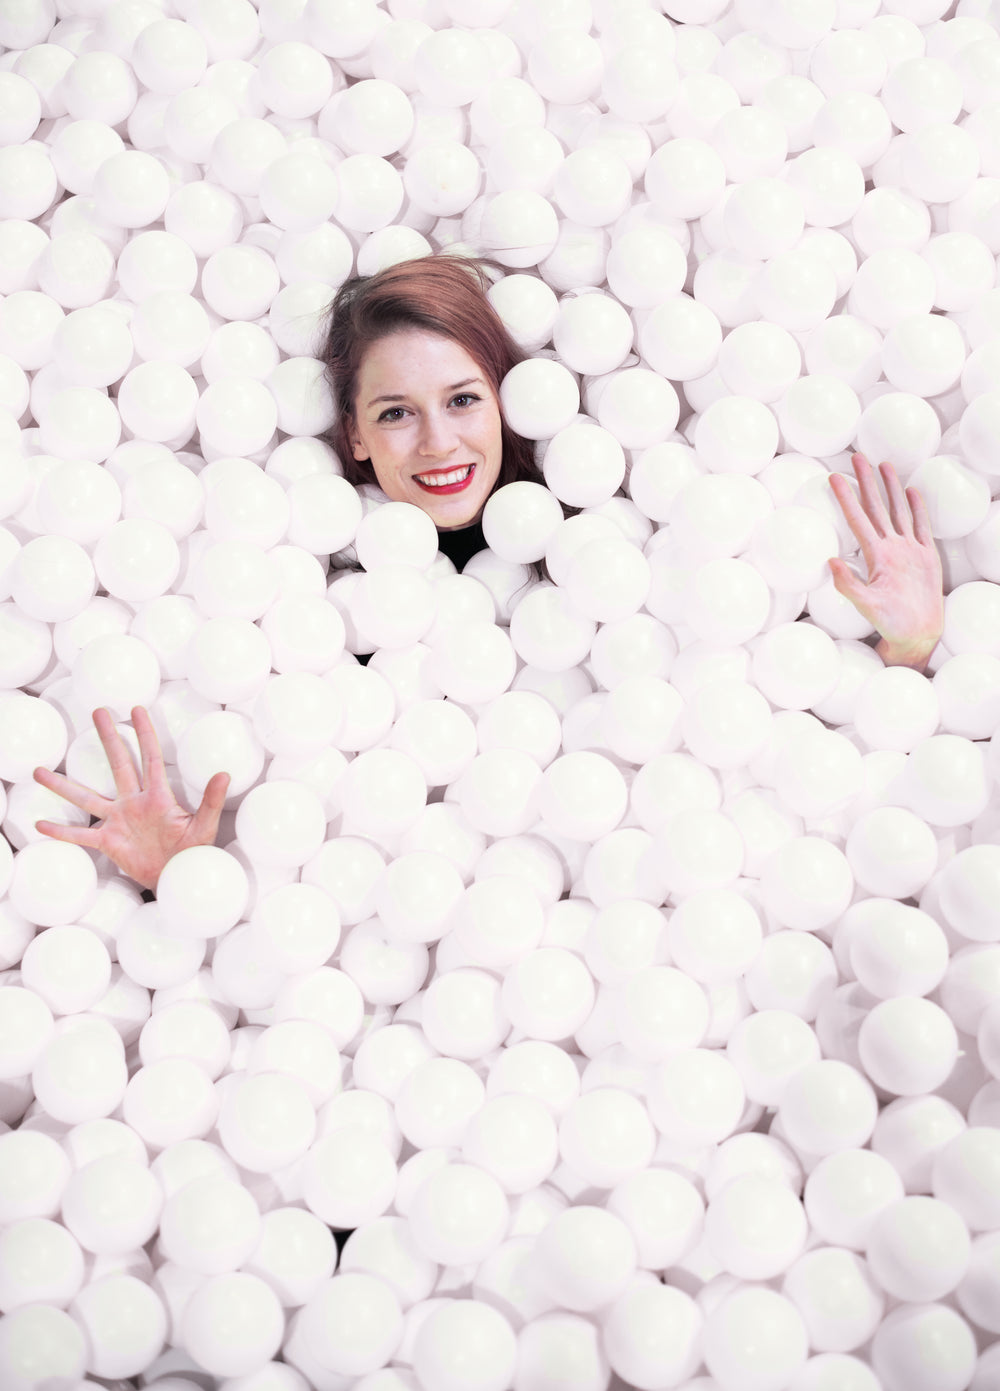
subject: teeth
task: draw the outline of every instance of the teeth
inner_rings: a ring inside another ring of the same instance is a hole
[[[444,487],[463,481],[468,477],[472,470],[472,465],[458,468],[443,474],[423,475],[416,475],[417,480],[426,486],[433,487]]]

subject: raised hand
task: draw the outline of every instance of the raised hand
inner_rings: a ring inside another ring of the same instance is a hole
[[[214,843],[230,779],[227,773],[216,773],[207,784],[200,806],[192,815],[177,803],[167,778],[158,738],[148,713],[142,706],[132,709],[132,721],[138,740],[142,760],[141,778],[107,708],[94,711],[93,720],[110,765],[117,795],[111,800],[61,774],[42,768],[34,769],[34,780],[100,820],[91,827],[69,826],[47,821],[36,822],[36,829],[47,836],[102,852],[140,886],[154,890],[164,865],[174,854],[188,847]]]
[[[831,487],[848,524],[860,546],[869,577],[864,582],[842,559],[829,560],[836,589],[854,604],[882,636],[876,648],[886,665],[905,665],[923,672],[941,634],[943,623],[943,590],[942,569],[923,501],[916,489],[903,489],[891,464],[882,463],[879,469],[887,501],[882,498],[874,471],[864,455],[854,454],[852,462],[859,489],[860,501],[843,475],[831,474]]]

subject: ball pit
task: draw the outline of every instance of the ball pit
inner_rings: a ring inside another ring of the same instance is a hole
[[[3,1391],[206,1391],[994,1391],[1000,1371],[1000,824],[993,806],[1000,769],[1000,394],[998,10],[984,0],[560,0],[227,0],[204,4],[10,0],[0,11],[0,1378]],[[336,420],[320,361],[324,310],[343,281],[431,251],[490,256],[503,268],[488,296],[526,356],[499,391],[507,424],[534,444],[542,480],[498,488],[482,516],[486,547],[458,576],[427,513],[351,483],[324,435]],[[888,461],[923,495],[946,575],[945,632],[925,672],[879,662],[870,624],[832,584],[831,557],[864,567],[829,485],[854,449]],[[39,832],[41,818],[79,829],[116,794],[90,715],[102,705],[139,766],[145,707],[164,751],[163,784],[193,811],[219,771],[228,776],[217,844],[181,848],[160,876],[154,903],[99,853]],[[97,790],[85,811],[32,780],[39,764]]]

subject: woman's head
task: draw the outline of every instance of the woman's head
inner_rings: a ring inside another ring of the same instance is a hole
[[[388,496],[420,505],[441,528],[473,522],[493,487],[522,478],[538,479],[532,444],[510,431],[499,412],[499,386],[509,370],[524,358],[486,296],[490,280],[484,263],[456,256],[435,255],[399,263],[373,276],[349,280],[339,290],[332,305],[325,357],[338,415],[331,439],[350,482],[378,482]]]

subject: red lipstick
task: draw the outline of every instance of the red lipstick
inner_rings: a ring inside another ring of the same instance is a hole
[[[434,485],[423,483],[420,478],[414,475],[413,480],[425,491],[436,496],[447,496],[456,494],[466,490],[470,485],[475,475],[476,467],[473,463],[469,468],[469,472],[465,478],[450,484]],[[434,476],[454,472],[454,469],[425,470],[426,476]]]

